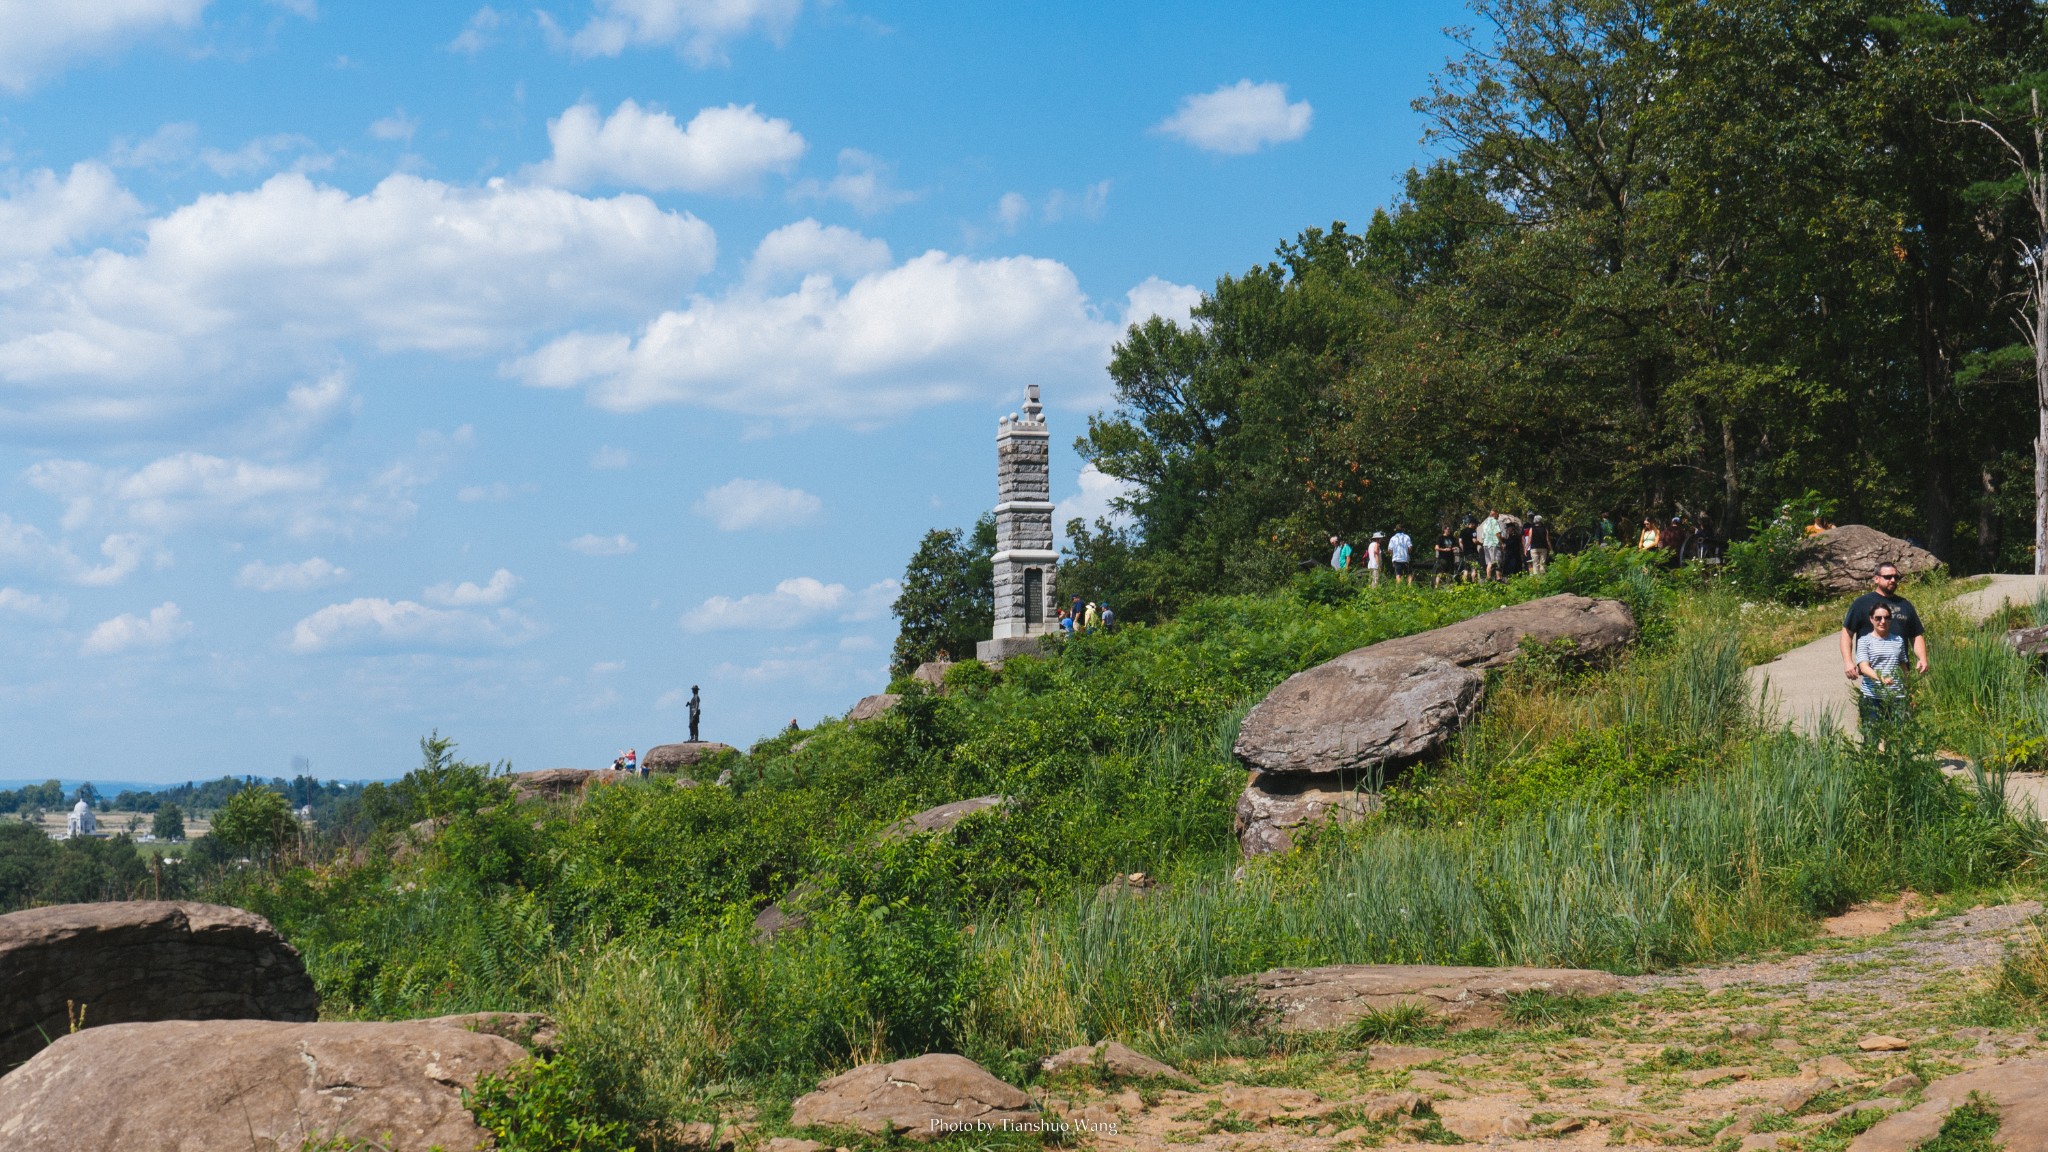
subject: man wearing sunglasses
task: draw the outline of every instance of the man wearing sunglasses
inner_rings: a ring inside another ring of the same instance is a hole
[[[1918,612],[1909,600],[1896,594],[1899,577],[1897,566],[1887,562],[1877,566],[1873,580],[1874,590],[1857,598],[1847,610],[1840,635],[1840,645],[1845,677],[1852,682],[1859,682],[1860,676],[1855,649],[1858,638],[1875,631],[1870,616],[1881,606],[1890,613],[1890,633],[1911,645],[1917,673],[1924,674],[1928,668],[1927,645]]]

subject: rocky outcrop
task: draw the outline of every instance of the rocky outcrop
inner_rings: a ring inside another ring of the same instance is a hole
[[[1796,575],[1827,593],[1837,595],[1869,589],[1877,565],[1888,562],[1897,566],[1902,576],[1926,573],[1940,566],[1941,561],[1931,553],[1915,545],[1866,526],[1853,524],[1836,527],[1805,540],[1798,546]]]
[[[1252,709],[1243,722],[1233,751],[1248,766],[1269,774],[1343,772],[1415,758],[1438,749],[1476,711],[1484,692],[1483,672],[1511,662],[1524,639],[1546,643],[1569,641],[1582,659],[1602,659],[1634,638],[1635,625],[1626,607],[1616,601],[1559,595],[1505,607],[1438,629],[1370,645],[1288,678]]]
[[[1888,1117],[1852,1140],[1848,1152],[1904,1152],[1936,1136],[1951,1109],[1966,1102],[1972,1093],[1981,1093],[1997,1110],[2001,1124],[1995,1143],[2002,1143],[2006,1152],[2048,1152],[2048,1060],[2034,1059],[1994,1065],[1939,1079],[1925,1087],[1923,1104]]]
[[[1593,996],[1619,991],[1622,982],[1610,973],[1571,969],[1459,967],[1424,965],[1342,965],[1306,969],[1278,968],[1239,980],[1271,1014],[1278,1031],[1297,1033],[1339,1028],[1371,1012],[1412,1004],[1464,1025],[1496,1022],[1507,996],[1536,991],[1559,995]]]
[[[85,1029],[142,1021],[235,1019],[311,1021],[319,1001],[298,953],[261,917],[239,909],[197,903],[149,901],[62,905],[0,915],[0,1071],[26,1060],[81,1021]]]
[[[1245,856],[1292,851],[1296,829],[1326,821],[1351,824],[1381,810],[1384,802],[1378,794],[1347,786],[1342,773],[1302,773],[1274,775],[1253,771],[1237,803],[1234,826]]]
[[[487,1137],[463,1105],[460,1093],[484,1073],[499,1073],[527,1057],[524,1048],[502,1037],[428,1023],[289,1023],[231,1019],[110,1025],[63,1037],[0,1082],[0,1146],[12,1152],[182,1152],[189,1149],[297,1149],[314,1137],[363,1140],[395,1152],[467,1152],[487,1146]]]
[[[929,1054],[886,1064],[865,1064],[833,1077],[794,1103],[790,1118],[792,1127],[818,1126],[854,1129],[876,1135],[894,1133],[910,1140],[932,1140],[951,1133],[1004,1131],[1006,1126],[1036,1124],[1040,1111],[1023,1091],[1000,1080],[970,1060],[954,1054]]]
[[[593,785],[630,779],[633,775],[622,771],[558,768],[511,774],[507,779],[512,784],[514,801],[578,799]]]
[[[943,692],[946,674],[956,663],[952,661],[929,661],[921,664],[913,671],[912,678],[929,686],[936,692]]]
[[[875,719],[883,715],[898,705],[902,698],[900,694],[892,693],[880,693],[861,698],[846,715],[846,722],[851,723],[858,723]]]
[[[997,794],[966,799],[935,807],[898,820],[885,828],[881,835],[884,840],[896,839],[923,832],[941,832],[949,830],[974,813],[988,809],[1004,807],[1009,801]]]
[[[1106,1041],[1093,1045],[1078,1045],[1047,1057],[1040,1062],[1041,1070],[1048,1073],[1080,1072],[1104,1075],[1116,1079],[1157,1080],[1193,1084],[1193,1079],[1177,1069],[1115,1041]]]
[[[702,741],[666,744],[653,747],[642,758],[642,763],[649,772],[677,772],[693,767],[705,759],[718,754],[735,751],[730,745],[717,742]]]

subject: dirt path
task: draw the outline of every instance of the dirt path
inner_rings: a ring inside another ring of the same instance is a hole
[[[1096,1147],[1124,1149],[1418,1149],[1463,1142],[1515,1149],[1644,1149],[1672,1147],[1839,1150],[1849,1125],[1914,1104],[1923,1080],[2048,1051],[2036,1030],[1974,1024],[1970,1014],[2010,942],[2028,932],[2042,905],[2027,900],[1884,928],[1917,905],[1878,905],[1829,923],[1840,931],[1878,933],[1855,940],[1821,938],[1807,953],[1636,979],[1592,1015],[1539,1026],[1468,1030],[1365,1051],[1318,1049],[1257,1060],[1218,1060],[1187,1065],[1204,1086],[1190,1091],[1071,1091],[1055,1107],[1086,1128]],[[1864,1051],[1858,1044],[1881,1034],[1897,1039],[1904,1051]]]

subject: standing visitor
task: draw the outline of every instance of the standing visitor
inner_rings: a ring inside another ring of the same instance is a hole
[[[1870,739],[1874,730],[1881,736],[1883,729],[1900,713],[1905,702],[1904,690],[1896,675],[1905,650],[1905,638],[1892,631],[1892,609],[1881,602],[1868,614],[1871,630],[1857,638],[1853,651],[1859,690],[1859,716],[1866,741]]]
[[[1086,606],[1084,619],[1082,627],[1083,631],[1093,631],[1101,627],[1101,619],[1098,606],[1095,602],[1089,602]]]
[[[1104,631],[1113,631],[1115,620],[1113,611],[1110,606],[1105,603],[1100,606],[1100,617],[1101,625]]]
[[[1063,608],[1058,615],[1058,626],[1063,633],[1070,635],[1074,629],[1074,623],[1071,613]]]
[[[1435,562],[1433,577],[1433,588],[1440,588],[1447,576],[1455,583],[1458,578],[1459,554],[1459,538],[1449,523],[1442,523],[1439,529],[1439,534],[1434,548]]]
[[[1070,618],[1077,629],[1083,616],[1084,606],[1084,601],[1081,596],[1077,595],[1072,598],[1070,606]]]
[[[645,774],[641,769],[636,749],[629,748],[624,757],[624,770],[629,774],[637,777],[644,778]]]
[[[1329,537],[1333,550],[1329,565],[1335,570],[1341,573],[1346,573],[1352,553],[1351,546],[1347,543],[1343,543],[1338,536]]]
[[[1484,580],[1496,581],[1501,578],[1503,528],[1497,509],[1490,509],[1488,515],[1478,526],[1477,537],[1482,551],[1484,564]]]
[[[1480,555],[1475,522],[1468,514],[1464,519],[1459,534],[1462,571],[1461,578],[1468,583],[1476,583],[1479,575]]]
[[[1615,526],[1612,519],[1604,513],[1600,518],[1597,526],[1595,543],[1605,545],[1615,538]]]
[[[1533,516],[1526,532],[1526,539],[1531,573],[1540,577],[1545,573],[1553,546],[1549,527],[1540,513]]]
[[[1655,551],[1659,544],[1660,534],[1654,519],[1650,517],[1645,517],[1639,539],[1639,550],[1644,551]]]
[[[1874,630],[1870,617],[1881,607],[1889,613],[1889,630],[1914,652],[1916,673],[1925,674],[1928,669],[1927,647],[1922,623],[1916,608],[1909,600],[1896,594],[1899,576],[1896,565],[1886,562],[1878,565],[1873,578],[1873,591],[1864,594],[1850,604],[1838,639],[1846,676],[1853,683],[1860,679],[1856,649],[1856,641]]]
[[[1397,522],[1393,536],[1388,540],[1388,551],[1395,582],[1406,583],[1412,586],[1414,582],[1411,567],[1413,544],[1412,538],[1406,533],[1404,525]]]
[[[1368,544],[1366,564],[1368,568],[1370,587],[1379,587],[1384,559],[1384,532],[1374,532]]]

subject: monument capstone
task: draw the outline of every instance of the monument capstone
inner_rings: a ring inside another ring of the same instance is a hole
[[[997,434],[998,502],[994,510],[997,533],[997,551],[992,555],[995,613],[992,639],[977,644],[977,657],[986,664],[998,664],[1014,654],[1037,651],[1040,636],[1058,631],[1055,583],[1056,554],[1053,533],[1054,503],[1050,500],[1049,434],[1036,385],[1030,385],[1022,412],[1001,418]]]

